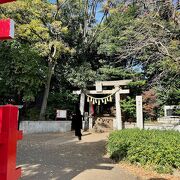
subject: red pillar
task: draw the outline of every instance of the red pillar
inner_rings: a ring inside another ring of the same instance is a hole
[[[18,108],[14,106],[10,105],[8,105],[0,107],[0,180],[16,180],[20,178],[21,174],[21,168],[16,168],[16,158],[17,140],[23,139],[22,138],[22,131],[18,131],[17,129],[18,125]],[[14,23],[12,20],[8,19],[6,20],[0,20],[0,40],[10,39],[13,38],[14,34]],[[1,4],[14,1],[16,0],[0,0],[0,4]]]
[[[17,140],[23,139],[22,138],[22,131],[18,131],[17,129],[18,125],[18,108],[12,105],[7,105],[0,107],[0,180],[16,180],[20,178],[21,174],[21,168],[16,168],[16,158]]]

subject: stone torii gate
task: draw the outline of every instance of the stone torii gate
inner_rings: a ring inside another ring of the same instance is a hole
[[[121,113],[120,100],[121,94],[127,94],[129,93],[129,89],[122,89],[122,86],[126,86],[128,83],[132,81],[133,80],[119,80],[117,81],[96,81],[94,85],[92,85],[96,87],[96,90],[87,90],[84,92],[80,90],[76,91],[73,91],[73,94],[77,94],[80,95],[80,110],[82,115],[84,114],[85,98],[85,93],[89,95],[104,94],[114,94],[115,92],[115,96],[116,114],[116,118],[114,123],[113,121],[114,127],[112,128],[120,130],[123,128],[122,117]],[[103,86],[109,87],[113,87],[113,89],[111,90],[103,90]]]

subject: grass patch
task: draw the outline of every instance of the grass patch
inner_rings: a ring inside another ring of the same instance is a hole
[[[107,146],[108,152],[113,160],[119,161],[123,159],[133,164],[139,164],[142,166],[150,166],[159,173],[172,173],[174,169],[180,169],[180,133],[175,131],[170,131],[150,130],[128,129],[124,129],[124,130],[112,132],[109,137]]]

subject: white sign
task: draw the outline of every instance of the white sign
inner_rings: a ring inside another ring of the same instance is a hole
[[[102,83],[98,81],[96,81],[96,91],[98,92],[102,92]]]
[[[56,118],[67,118],[67,110],[57,110],[57,113]]]

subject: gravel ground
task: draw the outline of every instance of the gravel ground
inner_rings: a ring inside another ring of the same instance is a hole
[[[59,133],[41,134],[37,134],[25,135],[22,141],[19,141],[18,148],[17,161],[17,165],[22,167],[23,173],[21,180],[82,180],[134,180],[141,179],[136,176],[129,173],[123,169],[119,168],[118,164],[114,164],[106,155],[105,148],[108,133],[94,134],[96,133],[83,133],[82,141],[78,141],[73,132],[67,133]]]

